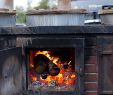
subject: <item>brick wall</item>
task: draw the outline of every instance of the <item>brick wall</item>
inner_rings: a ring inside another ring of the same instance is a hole
[[[86,38],[85,41],[85,61],[84,68],[85,72],[84,77],[84,85],[85,95],[97,95],[98,91],[97,92],[98,86],[98,78],[97,63],[97,49],[96,42],[96,38],[90,37],[88,38]]]

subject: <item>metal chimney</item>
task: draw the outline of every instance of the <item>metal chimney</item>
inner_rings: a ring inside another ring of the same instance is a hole
[[[71,0],[58,0],[58,9],[61,10],[69,10],[71,7]]]

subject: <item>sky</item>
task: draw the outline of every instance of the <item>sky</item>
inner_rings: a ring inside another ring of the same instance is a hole
[[[28,1],[32,1],[32,6],[34,6],[41,0],[14,0],[14,8],[17,6],[21,6],[26,9],[27,7]]]

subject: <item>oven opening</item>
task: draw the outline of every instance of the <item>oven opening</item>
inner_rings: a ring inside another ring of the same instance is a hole
[[[28,90],[29,90],[38,91],[36,90],[45,91],[74,91],[76,83],[77,75],[75,72],[75,49],[73,48],[54,48],[50,49],[29,49],[28,56]]]

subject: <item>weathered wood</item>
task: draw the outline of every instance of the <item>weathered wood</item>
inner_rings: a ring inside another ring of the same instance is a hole
[[[59,74],[60,70],[60,68],[57,68],[59,67],[55,64],[44,55],[40,54],[36,56],[35,55],[34,62],[34,68],[37,74],[44,74],[45,72],[51,75],[51,76],[55,76]]]
[[[99,66],[99,93],[102,94],[107,94],[108,91],[113,92],[113,77],[112,73],[113,69],[113,44],[112,40],[113,42],[113,37],[109,37],[105,36],[107,37],[98,37],[98,42],[99,56],[99,62],[98,60]]]
[[[23,83],[22,76],[22,62],[21,53],[19,52],[22,52],[18,49],[7,49],[9,50],[4,50],[0,51],[0,66],[1,64],[0,69],[0,95],[22,95],[22,88],[23,90],[22,81]]]
[[[44,72],[48,72],[47,71],[49,60],[45,55],[39,54],[40,55],[35,56],[33,60],[34,66],[34,70],[35,70],[37,74],[43,74]]]
[[[87,38],[88,37],[85,37],[87,34],[90,37],[96,35],[94,36],[99,35],[111,35],[112,37],[113,33],[113,26],[111,25],[91,25],[87,26],[43,26],[27,27],[0,27],[0,36],[4,36],[2,35],[7,36],[29,36],[27,37],[32,36],[41,36],[39,35],[44,36],[42,35],[46,36],[50,36],[50,34],[52,38],[53,34],[58,36],[59,35],[74,35],[72,36],[76,37],[76,35],[81,36],[83,36],[86,38],[86,41],[88,41]],[[89,39],[89,42],[86,43],[85,45],[89,45],[87,44],[90,42],[90,44],[91,46],[92,40]],[[92,37],[91,39],[97,39],[96,38],[96,37]],[[96,42],[96,40],[93,41]]]

